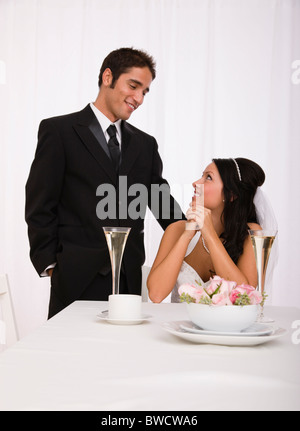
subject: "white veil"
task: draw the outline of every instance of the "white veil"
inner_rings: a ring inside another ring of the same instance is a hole
[[[253,201],[255,206],[258,222],[263,229],[274,230],[272,229],[278,230],[278,224],[272,207],[261,187],[258,187]]]
[[[258,222],[262,229],[269,230],[278,230],[278,224],[272,207],[264,192],[262,191],[261,187],[258,187],[254,199],[254,203]],[[274,242],[270,255],[265,281],[266,285],[266,293],[270,292],[274,270],[277,264],[279,255],[278,244],[278,233]]]

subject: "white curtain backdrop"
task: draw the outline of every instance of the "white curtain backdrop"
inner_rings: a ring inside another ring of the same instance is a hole
[[[37,130],[41,119],[82,109],[89,102],[95,100],[98,91],[97,80],[102,59],[112,50],[124,46],[146,49],[157,60],[157,76],[143,105],[131,118],[130,122],[157,138],[164,165],[164,173],[185,211],[191,198],[193,182],[213,157],[246,157],[257,161],[266,172],[265,190],[279,221],[279,261],[273,279],[271,303],[275,305],[300,306],[300,287],[298,277],[300,234],[299,224],[300,142],[300,0],[0,0],[0,119],[1,123],[0,198],[0,272],[8,273],[20,332],[23,336],[46,320],[49,291],[49,278],[40,279],[31,265],[24,213],[24,188],[35,151]],[[149,216],[147,220],[145,245],[148,265],[153,261],[162,233],[155,220]]]

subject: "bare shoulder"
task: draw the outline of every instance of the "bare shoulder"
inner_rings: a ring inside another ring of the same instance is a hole
[[[262,230],[262,228],[259,224],[255,223],[248,223],[248,226],[250,230]]]

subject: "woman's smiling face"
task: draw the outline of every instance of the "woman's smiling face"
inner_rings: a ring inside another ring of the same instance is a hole
[[[198,193],[197,188],[199,188],[198,184],[199,185],[204,185],[204,206],[209,209],[213,210],[224,206],[224,202],[223,183],[216,165],[213,161],[212,163],[207,166],[201,178],[193,183],[194,191],[195,189],[195,195],[199,194]]]

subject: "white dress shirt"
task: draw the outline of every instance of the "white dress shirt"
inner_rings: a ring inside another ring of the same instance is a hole
[[[115,125],[116,126],[117,134],[117,139],[119,143],[121,149],[121,122],[122,120],[120,119],[113,123],[97,108],[95,106],[93,103],[90,103],[90,106],[99,122],[104,134],[107,141],[108,143],[109,137],[109,136],[107,132],[107,128],[111,125]]]

